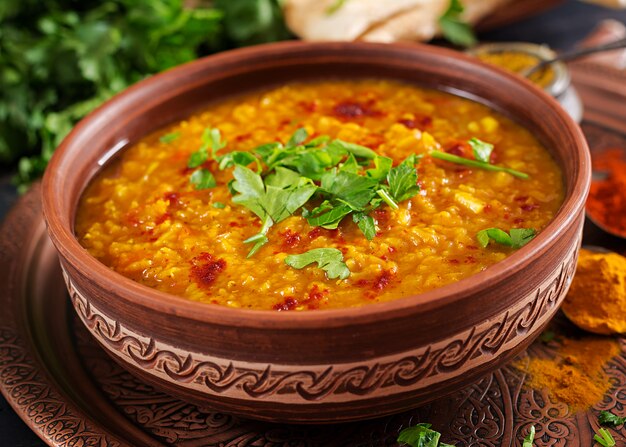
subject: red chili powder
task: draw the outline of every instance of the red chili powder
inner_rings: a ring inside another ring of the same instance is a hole
[[[204,252],[191,260],[192,265],[191,268],[191,277],[200,287],[209,287],[214,282],[217,277],[226,267],[226,262],[222,259],[214,260],[211,254]]]
[[[333,114],[338,117],[347,120],[349,120],[369,116],[371,117],[383,115],[381,112],[372,108],[374,101],[369,101],[365,103],[345,101],[337,104],[333,108]]]
[[[287,229],[285,232],[281,233],[283,239],[282,244],[283,251],[287,251],[287,250],[295,247],[299,244],[301,240],[301,236],[297,232],[293,232],[291,229]]]
[[[592,218],[600,224],[617,233],[626,235],[626,149],[612,148],[601,152],[593,160],[593,170],[598,173],[606,173],[606,179],[592,181],[590,192],[586,205],[587,211]]]

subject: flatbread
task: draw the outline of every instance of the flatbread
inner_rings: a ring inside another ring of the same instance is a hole
[[[317,41],[341,41],[362,40],[382,42],[407,41],[423,41],[433,39],[439,32],[438,19],[446,11],[450,0],[345,0],[341,6],[331,13],[333,6],[337,4],[337,0],[285,0],[284,11],[287,24],[294,33],[304,40]],[[470,23],[474,23],[509,0],[463,0],[465,10],[462,17]]]

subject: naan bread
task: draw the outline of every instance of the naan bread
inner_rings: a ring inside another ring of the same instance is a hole
[[[337,0],[286,0],[284,4],[285,19],[290,29],[304,40],[319,41],[338,41],[363,40],[383,42],[429,40],[439,33],[438,18],[445,12],[450,0],[346,0],[336,11],[328,13]],[[465,11],[463,15],[464,20],[472,24],[509,0],[464,0]]]

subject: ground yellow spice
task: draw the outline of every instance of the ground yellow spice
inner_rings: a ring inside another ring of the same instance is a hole
[[[541,60],[536,56],[524,52],[516,51],[505,51],[494,53],[484,53],[478,55],[479,59],[494,65],[507,69],[516,73],[522,73],[526,70],[538,64]],[[551,84],[554,79],[554,71],[550,66],[545,69],[537,71],[531,75],[530,80],[534,83],[541,87],[546,87]]]
[[[527,372],[529,377],[525,385],[538,390],[546,390],[554,400],[567,404],[575,411],[587,409],[601,400],[611,387],[611,383],[604,369],[608,361],[620,353],[620,346],[615,340],[597,337],[586,337],[582,339],[563,339],[560,347],[554,358],[547,358],[531,357],[527,362],[521,361],[515,366]]]
[[[581,329],[600,334],[626,333],[626,258],[615,253],[597,253],[582,249],[580,252],[575,276],[562,308],[568,318]]]

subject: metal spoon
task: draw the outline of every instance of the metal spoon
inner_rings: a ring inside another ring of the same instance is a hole
[[[624,48],[626,48],[626,37],[612,42],[590,47],[572,50],[567,52],[563,52],[554,58],[542,61],[530,68],[525,70],[521,73],[524,77],[530,77],[531,75],[553,63],[559,61],[566,61],[576,59],[590,54]]]

